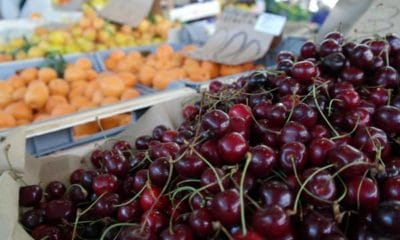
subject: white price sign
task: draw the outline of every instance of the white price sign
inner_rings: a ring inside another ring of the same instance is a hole
[[[278,15],[268,13],[264,13],[259,16],[255,26],[255,30],[276,36],[279,36],[282,32],[286,22],[286,17]]]

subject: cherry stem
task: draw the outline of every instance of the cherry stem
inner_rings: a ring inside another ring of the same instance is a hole
[[[13,175],[16,180],[21,182],[24,186],[26,186],[28,185],[23,179],[21,176],[19,176],[17,172],[13,166],[9,158],[9,151],[11,147],[11,145],[9,144],[5,146],[4,150],[6,161],[9,166],[9,168]]]
[[[104,240],[104,239],[109,231],[110,231],[114,228],[118,227],[131,226],[139,226],[138,224],[132,223],[118,223],[114,224],[106,228],[106,229],[101,236],[100,240]]]
[[[331,99],[328,106],[328,116],[331,116],[332,114],[332,106],[334,102],[343,102],[341,100],[337,99]]]
[[[335,172],[332,176],[332,178],[336,177],[338,174],[351,167],[358,165],[365,165],[374,166],[376,165],[371,163],[365,162],[354,162],[350,163],[346,165],[345,165]]]
[[[120,207],[128,205],[137,199],[146,188],[148,186],[144,185],[146,186],[143,186],[141,190],[137,193],[130,199],[126,202],[120,204],[114,205],[112,206],[116,207]]]
[[[357,189],[357,210],[359,213],[360,209],[360,200],[361,188],[364,182],[364,178],[365,179],[368,172],[367,170],[363,175],[363,176],[359,185]]]
[[[221,224],[220,227],[222,231],[226,236],[228,239],[229,240],[234,240],[234,239],[226,228]]]
[[[240,202],[241,220],[243,234],[244,236],[247,235],[247,231],[245,215],[244,193],[244,184],[246,173],[248,169],[252,157],[251,153],[247,153],[247,157],[246,160],[242,174],[240,181],[240,189],[239,187],[240,193]]]
[[[356,123],[352,130],[348,133],[338,136],[332,137],[331,140],[334,140],[339,139],[344,137],[349,136],[355,132],[358,128],[361,116],[360,118],[360,115],[358,115]]]

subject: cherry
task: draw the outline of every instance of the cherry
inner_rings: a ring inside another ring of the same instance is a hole
[[[297,79],[289,77],[288,77],[277,83],[278,88],[278,92],[282,95],[286,95],[290,94],[292,95],[297,93],[300,89],[300,85]]]
[[[97,149],[95,150],[91,153],[90,159],[92,164],[95,168],[100,169],[102,165],[103,153],[101,150]]]
[[[117,151],[113,150],[111,151],[105,151],[103,154],[103,162],[105,169],[105,171],[111,174],[118,176],[125,176],[129,170],[130,166],[129,162],[124,155]]]
[[[393,178],[389,178],[384,182],[382,190],[382,195],[385,200],[389,200],[400,201],[400,177],[391,177]]]
[[[359,44],[354,47],[354,48],[351,55],[350,56],[350,60],[353,65],[361,69],[366,70],[367,70],[373,66],[373,61],[374,57],[373,53],[368,45],[363,44]]]
[[[243,232],[241,231],[236,232],[233,236],[232,236],[234,240],[263,240],[263,238],[257,233],[253,231],[249,231],[249,229],[246,234],[247,235],[243,235]]]
[[[290,74],[292,68],[294,64],[292,60],[286,59],[285,59],[281,60],[281,61],[277,63],[276,69],[280,71],[287,73],[285,74]]]
[[[349,177],[362,176],[369,168],[370,159],[361,151],[347,144],[341,144],[343,145],[338,145],[334,148],[328,152],[327,157],[328,155],[328,162],[334,164],[336,169],[340,169],[350,164],[353,164],[353,166],[348,167],[340,172],[340,175],[344,177]]]
[[[212,110],[204,115],[201,122],[201,125],[204,131],[209,131],[212,133],[216,136],[221,136],[225,134],[228,130],[229,126],[229,115],[224,112],[220,110]]]
[[[152,135],[153,139],[157,140],[161,140],[163,133],[167,130],[169,129],[165,126],[163,125],[159,125],[157,126],[153,129]]]
[[[29,185],[27,186],[21,187],[19,190],[19,206],[26,207],[33,207],[38,205],[42,198],[43,192],[39,185]]]
[[[75,219],[76,210],[74,206],[71,201],[67,200],[52,200],[48,202],[47,203],[44,209],[46,221],[52,223],[59,223],[63,220],[71,221]]]
[[[243,191],[245,192],[249,192],[253,188],[255,180],[254,177],[250,174],[246,174],[244,178]],[[239,191],[240,187],[240,182],[243,175],[241,171],[239,169],[238,171],[234,173],[231,177],[231,181],[233,186]]]
[[[282,146],[279,158],[279,163],[283,170],[290,173],[294,171],[293,169],[294,167],[298,170],[296,171],[302,170],[305,166],[307,162],[308,156],[307,150],[304,144],[300,142],[291,142]]]
[[[377,57],[376,55],[373,59],[373,63],[372,68],[367,72],[371,73],[376,70],[381,68],[385,66],[385,63],[382,57]]]
[[[214,172],[211,168],[207,168],[202,174],[200,178],[200,185],[203,187],[208,186],[206,190],[205,191],[210,193],[214,193],[215,194],[221,191],[221,190],[217,182],[217,180],[216,176]],[[219,177],[221,180],[224,176],[224,171],[218,168],[214,168]],[[229,183],[229,180],[230,179],[226,178],[222,180],[222,184],[224,188],[228,187]]]
[[[262,143],[266,145],[275,148],[273,147],[277,147],[280,143],[278,132],[279,131],[266,130],[262,137]]]
[[[314,64],[314,63],[311,62],[306,60],[307,61],[301,61],[294,64],[292,68],[291,73],[294,78],[298,80],[302,83],[306,83],[310,81],[313,78],[317,76],[317,69]]]
[[[144,213],[143,214],[141,220],[141,224],[144,225],[149,228],[149,230],[155,233],[159,232],[160,231],[168,224],[168,220],[166,216],[162,213],[156,210],[152,210],[154,211],[147,211]]]
[[[304,237],[304,239],[311,240],[317,240],[324,239],[324,237],[326,237],[331,234],[339,231],[337,224],[332,220],[328,218],[316,211],[310,211],[304,218],[303,222],[302,223],[302,234]]]
[[[261,72],[255,72],[249,75],[246,81],[245,82],[250,89],[254,89],[259,87],[263,87],[265,84],[267,79],[266,78],[266,74]],[[244,85],[245,84],[239,84],[243,86],[239,88],[243,88]]]
[[[76,186],[71,186],[69,190],[68,196],[69,200],[75,204],[81,203],[85,201],[86,200],[88,196],[88,192],[80,187],[75,185]]]
[[[395,55],[390,58],[390,65],[394,67],[395,69],[399,71],[400,69],[400,53],[396,53]]]
[[[193,138],[194,137],[194,133],[192,131],[188,130],[180,130],[178,133],[178,135],[175,142],[180,145],[182,145],[186,143],[186,142],[190,142]]]
[[[356,129],[368,126],[371,124],[371,116],[369,112],[364,108],[356,108],[358,109],[349,110],[344,117],[344,123],[346,128],[350,130]]]
[[[141,205],[140,207],[139,201],[135,200],[133,201],[127,205],[122,206],[118,208],[117,213],[117,217],[119,222],[126,222],[137,221],[140,219],[142,212]]]
[[[58,181],[53,181],[48,184],[45,191],[46,195],[46,199],[51,200],[55,199],[59,199],[63,197],[66,190],[66,188],[64,184]]]
[[[190,226],[196,235],[200,237],[205,237],[211,235],[214,231],[212,222],[213,218],[209,211],[203,208],[195,211],[191,213],[188,221],[189,221]]]
[[[292,120],[293,120],[303,125],[309,129],[315,126],[318,120],[318,115],[316,111],[313,108],[306,104],[302,103],[299,103],[293,110],[292,116]]]
[[[161,192],[161,189],[157,187],[153,186],[148,186],[143,192],[140,197],[140,205],[143,210],[146,211],[152,208],[156,210],[161,210],[165,208],[168,204],[168,198],[164,195],[160,196]]]
[[[147,169],[141,169],[135,174],[134,178],[133,187],[134,191],[138,192],[141,191],[146,184],[146,181],[147,183],[149,173]]]
[[[325,57],[333,53],[340,52],[342,51],[342,49],[340,45],[336,40],[332,39],[327,39],[323,41],[322,41],[320,45],[319,55],[322,57]]]
[[[276,155],[275,151],[271,148],[265,145],[259,145],[250,149],[251,157],[251,161],[249,167],[249,171],[256,177],[262,177],[266,176],[271,172],[277,161],[276,159]]]
[[[268,239],[273,239],[277,238],[282,237],[290,233],[291,224],[290,223],[290,218],[281,207],[277,206],[273,206],[259,211],[256,211],[253,216],[253,226],[255,231],[264,237]]]
[[[240,219],[240,207],[239,194],[237,190],[233,189],[230,189],[223,192],[218,193],[214,198],[212,204],[212,213],[215,219],[221,222],[225,226],[231,226],[239,223]]]
[[[280,127],[284,125],[287,117],[288,111],[286,107],[282,104],[280,104],[278,103],[271,107],[267,112],[267,118],[269,121],[269,125],[273,127]]]
[[[262,119],[267,117],[267,113],[268,109],[272,106],[270,101],[264,101],[259,103],[253,107],[253,113],[255,118],[258,119]]]
[[[41,224],[45,223],[44,222],[44,211],[41,209],[32,209],[34,210],[29,210],[22,215],[21,222],[24,226],[25,227],[29,229],[33,229]]]
[[[110,193],[114,193],[118,191],[119,186],[119,182],[117,177],[114,175],[107,174],[103,174],[98,176],[94,179],[92,186],[93,190],[96,194],[98,196],[99,196],[106,192]]]
[[[95,212],[98,217],[109,217],[113,215],[115,213],[116,209],[114,206],[120,203],[120,197],[118,194],[114,193],[107,193],[97,201],[95,205]]]
[[[353,90],[342,90],[337,96],[336,94],[336,98],[338,101],[338,106],[342,108],[347,110],[356,108],[360,105],[361,101],[361,97],[359,95],[357,91]]]
[[[330,93],[335,96],[346,90],[355,90],[354,85],[348,82],[336,82],[330,86]]]
[[[236,117],[244,119],[247,124],[250,124],[252,121],[252,111],[250,107],[246,105],[242,104],[235,104],[229,109],[229,113],[228,114],[230,118],[232,118]]]
[[[374,210],[372,217],[373,227],[379,231],[382,235],[397,238],[400,234],[400,206],[399,202],[395,201],[391,201],[385,202],[380,203],[378,207]]]
[[[182,113],[183,111],[183,117],[187,120],[191,120],[195,119],[198,113],[199,113],[199,109],[196,106],[192,105],[187,105],[183,108]]]
[[[220,156],[225,163],[230,165],[238,163],[242,161],[246,154],[249,147],[246,141],[243,136],[238,133],[232,132],[231,132],[221,138],[218,142],[218,151]]]
[[[374,75],[372,79],[371,78],[371,83],[374,85],[383,87],[388,88],[397,88],[399,85],[399,76],[397,72],[397,70],[390,66],[386,66],[379,68],[376,70]]]
[[[305,143],[309,141],[310,137],[310,135],[308,131],[305,126],[297,122],[292,121],[284,125],[281,131],[280,140],[282,144],[290,143],[295,141]]]
[[[250,134],[250,130],[249,126],[250,126],[243,118],[237,117],[232,117],[230,120],[230,125],[229,127],[231,132],[236,132],[243,136],[243,138],[248,139],[249,139]]]
[[[341,76],[340,74],[342,80],[350,83],[355,86],[359,86],[363,84],[365,81],[365,79],[364,72],[358,68],[354,67],[347,67],[341,72]]]
[[[374,127],[365,127],[357,130],[353,138],[353,145],[358,148],[366,154],[371,158],[374,158],[379,151],[381,155],[383,157],[389,156],[390,152],[390,147],[386,133],[382,130],[378,128]]]
[[[148,167],[149,175],[150,179],[152,183],[160,187],[162,187],[166,184],[168,177],[170,174],[170,164],[166,158],[159,158],[150,164],[149,169]]]
[[[345,43],[342,47],[343,52],[346,57],[350,57],[351,56],[356,45],[356,44],[352,42],[349,42]]]
[[[167,143],[159,143],[157,144],[151,145],[149,148],[149,154],[151,159],[154,160],[158,159],[159,158],[167,158],[172,157],[169,150],[165,147]],[[179,150],[179,146],[178,144],[178,148]]]
[[[365,209],[372,209],[376,207],[379,203],[380,198],[377,184],[371,179],[367,177],[358,176],[351,179],[350,181],[346,182],[347,189],[347,193],[345,199],[345,203],[350,206]]]
[[[295,61],[295,57],[293,53],[289,51],[280,51],[275,58],[275,62],[278,63],[283,60],[286,59],[293,61]]]
[[[312,168],[304,171],[303,176],[303,182],[309,179],[306,185],[306,189],[312,194],[304,193],[304,196],[308,203],[311,203],[312,205],[321,207],[324,206],[328,206],[332,203],[336,196],[336,186],[334,180],[332,176],[328,171],[324,170],[314,174],[319,168]]]
[[[40,225],[36,227],[35,227],[32,232],[32,237],[36,240],[46,239],[49,240],[61,240],[62,238],[61,232],[59,228],[55,226],[45,225]]]
[[[119,235],[118,240],[155,240],[157,239],[155,233],[152,231],[147,227],[146,226],[143,230],[142,227],[138,225],[134,225],[134,226],[125,227],[120,231]],[[118,232],[114,232],[116,233],[110,234],[113,236],[109,240],[114,240],[115,236],[118,235]]]
[[[129,157],[130,155],[130,151],[132,148],[128,141],[120,140],[113,145],[112,150],[113,150],[125,156],[125,157]]]
[[[87,170],[82,173],[81,178],[79,182],[79,184],[83,186],[85,189],[92,190],[92,187],[94,179],[98,176],[98,172],[91,170]]]
[[[328,129],[325,126],[321,125],[316,125],[311,129],[310,133],[311,135],[311,139],[326,138],[330,137],[330,133]]]
[[[387,35],[386,36],[386,41],[387,41],[389,45],[389,49],[390,55],[394,55],[400,52],[400,39],[394,34],[389,34]]]
[[[84,226],[80,229],[78,228],[79,233],[78,233],[80,237],[87,239],[99,239],[101,236],[103,227],[104,227],[102,223],[92,223],[94,224],[89,224]],[[72,235],[71,238],[65,238],[66,240],[70,240],[72,239]],[[110,232],[112,232],[111,230]]]
[[[175,158],[179,152],[180,151],[180,147],[177,143],[173,142],[162,143],[162,148],[167,151],[169,155],[173,158]]]
[[[313,167],[314,166],[321,166],[326,163],[326,159],[327,153],[331,150],[336,146],[335,142],[329,139],[325,138],[317,138],[312,141],[309,146],[309,160]]]
[[[282,207],[280,208],[287,209],[293,207],[294,197],[292,192],[286,184],[280,182],[274,181],[271,182],[267,182],[261,185],[259,192],[259,195],[264,208],[267,208],[272,207],[276,205]]]
[[[207,165],[199,156],[194,153],[186,153],[185,155],[174,164],[176,171],[182,176],[188,178],[195,177],[199,177],[205,169],[206,169]]]
[[[165,240],[190,240],[194,239],[192,230],[187,226],[182,224],[177,224],[172,227],[171,232],[168,228],[163,231],[160,236],[160,239]]]
[[[135,142],[135,146],[137,150],[147,150],[149,147],[149,143],[152,139],[152,137],[147,135],[143,135],[143,136],[138,137]]]
[[[321,65],[325,71],[331,74],[336,75],[345,67],[346,62],[346,58],[343,54],[338,52],[335,52],[328,55],[324,58],[323,59]]]
[[[209,86],[209,89],[211,93],[217,93],[223,89],[223,83],[217,80],[215,80],[211,82]]]
[[[218,142],[214,140],[208,140],[201,145],[200,150],[201,155],[205,158],[214,166],[219,166],[222,164],[221,161],[218,151]]]
[[[388,46],[387,42],[382,40],[374,40],[370,42],[369,43],[368,45],[370,46],[371,50],[375,56],[381,56],[386,50]]]
[[[317,56],[317,49],[316,44],[310,41],[306,41],[302,46],[300,50],[300,54],[303,59],[312,58],[316,58]]]
[[[167,130],[163,132],[161,139],[162,142],[175,142],[178,136],[178,132],[174,130]]]
[[[146,157],[146,154],[143,152],[139,151],[134,153],[128,158],[130,169],[129,171],[131,172],[140,166],[140,164],[145,164],[145,162],[143,161]]]
[[[400,133],[400,109],[392,106],[380,106],[376,111],[374,115],[374,121],[377,127],[381,128],[383,130],[387,133]]]
[[[335,31],[331,32],[330,32],[326,34],[324,38],[327,39],[332,39],[336,41],[340,44],[344,44],[343,43],[345,39],[344,35],[342,33]]]
[[[79,184],[81,180],[81,178],[83,174],[86,171],[83,169],[76,169],[78,170],[73,171],[70,176],[70,183],[73,184]]]

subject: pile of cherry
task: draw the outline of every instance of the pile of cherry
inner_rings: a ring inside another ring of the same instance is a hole
[[[123,240],[146,239],[218,239],[255,240],[259,239],[278,240],[301,239],[310,240],[371,239],[400,239],[400,122],[399,70],[400,66],[400,40],[396,35],[364,40],[360,43],[346,42],[340,32],[332,32],[318,45],[306,41],[297,60],[291,52],[281,52],[277,57],[277,67],[273,70],[253,73],[239,79],[234,84],[211,83],[209,91],[200,93],[201,97],[183,108],[184,121],[175,131],[164,126],[156,126],[151,135],[138,137],[134,142],[116,141],[111,149],[95,149],[91,155],[92,170],[77,169],[70,176],[70,187],[56,181],[49,183],[43,191],[39,185],[25,186],[20,188],[20,205],[25,210],[21,216],[21,222],[34,239],[56,240],[61,239],[112,239]]]

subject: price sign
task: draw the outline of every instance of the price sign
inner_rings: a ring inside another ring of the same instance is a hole
[[[278,15],[268,13],[264,13],[259,16],[259,17],[255,26],[255,30],[259,31],[276,36],[279,36],[282,32],[286,22],[286,17]]]
[[[135,27],[141,22],[143,18],[147,16],[153,4],[153,0],[109,0],[108,4],[100,11],[100,15],[107,19],[123,24],[126,24],[130,26]]]

